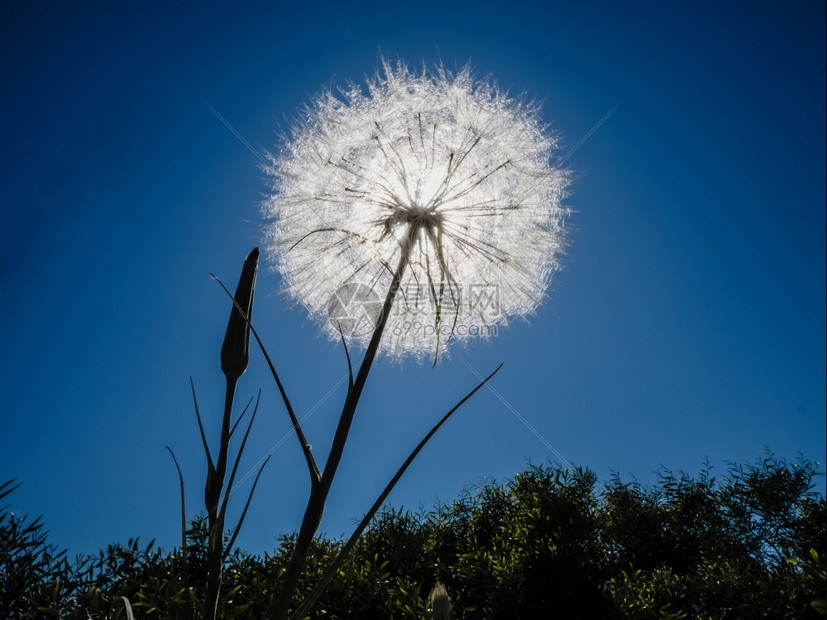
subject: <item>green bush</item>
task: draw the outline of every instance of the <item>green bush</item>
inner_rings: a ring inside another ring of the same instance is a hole
[[[421,514],[389,509],[376,516],[311,612],[309,618],[425,618],[428,613],[428,593],[438,580],[446,585],[457,618],[782,618],[814,618],[827,614],[824,600],[827,514],[824,498],[813,492],[814,466],[803,460],[791,465],[771,455],[752,465],[733,465],[720,483],[707,467],[696,477],[661,470],[655,484],[646,486],[614,476],[599,489],[594,473],[547,465],[530,468],[504,483],[490,482]],[[168,552],[132,540],[126,545],[110,545],[97,556],[68,561],[47,539],[41,520],[30,521],[0,510],[0,618],[126,618],[126,597],[136,618],[200,618],[206,586],[207,524],[203,517],[190,522],[186,566],[180,550]],[[219,613],[224,618],[260,618],[285,570],[295,537],[286,535],[272,555],[254,556],[238,549],[226,558]],[[294,604],[306,596],[332,563],[344,542],[319,538],[314,541]],[[0,498],[12,491],[9,483],[0,487]]]

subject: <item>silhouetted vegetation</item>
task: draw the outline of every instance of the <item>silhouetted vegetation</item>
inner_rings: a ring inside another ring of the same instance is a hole
[[[770,455],[753,465],[733,465],[719,482],[707,467],[694,477],[662,470],[652,486],[613,477],[599,487],[594,473],[548,465],[531,467],[504,483],[487,483],[429,511],[419,513],[390,509],[378,514],[315,605],[309,618],[425,618],[428,614],[428,595],[437,580],[446,586],[457,618],[809,618],[827,614],[824,598],[827,525],[825,498],[814,492],[815,465],[803,460],[791,465]],[[126,618],[130,607],[136,618],[200,618],[207,586],[208,526],[204,517],[190,523],[185,572],[181,549],[166,552],[134,540],[71,562],[48,540],[42,522],[14,515],[7,507],[0,511],[0,618]],[[261,618],[286,567],[295,537],[286,536],[272,555],[255,556],[238,549],[226,557],[218,615],[225,618]],[[342,541],[315,538],[294,601],[303,600],[338,554]],[[14,490],[9,482],[0,487],[0,498]]]

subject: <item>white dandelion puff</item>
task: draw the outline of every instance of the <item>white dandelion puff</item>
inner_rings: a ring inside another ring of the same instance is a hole
[[[450,342],[491,335],[511,317],[527,317],[540,305],[562,253],[566,208],[561,205],[569,175],[552,164],[556,141],[540,120],[537,106],[509,97],[492,82],[475,80],[468,67],[454,74],[439,66],[433,71],[411,72],[402,62],[395,68],[383,61],[383,71],[367,82],[366,91],[354,84],[339,94],[326,90],[307,107],[268,169],[273,178],[273,195],[265,202],[267,245],[289,296],[306,307],[334,339],[342,333],[352,342],[366,347],[396,273],[399,285],[379,349],[393,357],[444,354]]]

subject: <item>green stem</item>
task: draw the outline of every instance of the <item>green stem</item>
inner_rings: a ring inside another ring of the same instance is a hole
[[[279,594],[268,614],[269,620],[282,620],[286,617],[301,574],[304,568],[311,543],[320,524],[327,496],[340,461],[358,403],[375,357],[403,275],[409,263],[409,251],[404,249],[382,308],[382,312],[367,348],[364,358],[352,387],[348,392],[319,485],[312,485],[309,498],[297,540],[291,556]],[[412,237],[416,228],[411,227],[408,238]]]
[[[228,459],[231,415],[235,390],[238,378],[232,375],[227,375],[224,415],[223,417],[219,452],[214,473],[208,480],[205,498],[206,508],[208,512],[209,538],[207,565],[208,570],[207,579],[207,597],[205,603],[205,620],[216,620],[223,565],[223,545],[224,511],[219,508]]]

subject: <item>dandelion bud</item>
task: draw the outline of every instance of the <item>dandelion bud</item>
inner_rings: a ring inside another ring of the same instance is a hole
[[[228,379],[238,379],[246,370],[249,358],[249,343],[250,327],[248,322],[234,304],[233,305],[220,355],[222,371]],[[251,316],[259,253],[260,249],[256,248],[246,257],[235,295],[235,300],[249,319]]]

